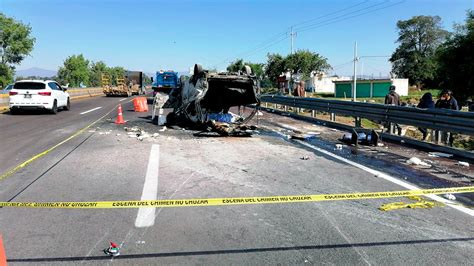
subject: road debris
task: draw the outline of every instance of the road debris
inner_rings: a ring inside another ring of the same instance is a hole
[[[299,159],[303,160],[309,160],[309,156],[304,156]]]
[[[336,144],[335,146],[337,150],[342,150],[343,147],[342,144]]]
[[[378,146],[379,142],[379,137],[378,133],[373,130],[369,133],[363,132],[359,132],[355,129],[353,129],[352,133],[345,133],[340,140],[346,143],[349,143],[355,146],[357,146],[360,144],[365,145],[369,145]]]
[[[429,152],[428,155],[430,157],[436,157],[449,158],[453,157],[453,154],[444,153],[440,152]]]
[[[444,197],[449,200],[453,200],[452,201],[456,200],[456,197],[452,194],[445,194]]]
[[[470,166],[468,162],[460,161],[459,160],[457,164],[464,167],[469,167]]]
[[[105,254],[115,257],[120,255],[120,251],[118,245],[116,243],[112,242],[110,242],[110,246],[108,248],[103,250]]]
[[[406,161],[407,164],[414,165],[420,165],[422,166],[431,167],[431,165],[425,162],[424,162],[420,159],[416,157],[412,157]]]
[[[167,130],[167,128],[168,127],[164,126],[158,131],[163,132]]]
[[[314,136],[316,135],[304,134],[292,134],[291,137],[292,139],[305,140],[309,140],[316,137]]]

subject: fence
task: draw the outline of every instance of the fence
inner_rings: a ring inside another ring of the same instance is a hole
[[[312,110],[312,117],[316,116],[315,111],[326,112],[330,114],[330,120],[335,122],[336,115],[350,116],[355,118],[355,127],[361,127],[361,118],[369,119],[378,123],[407,125],[435,130],[436,136],[435,142],[441,143],[441,132],[447,132],[458,133],[471,136],[474,135],[474,112],[464,112],[441,109],[421,109],[412,107],[394,106],[370,103],[354,102],[313,98],[302,98],[272,95],[262,95],[260,98],[263,106],[267,108],[267,103],[271,103],[282,106],[286,112],[290,106],[296,109],[302,108]],[[474,158],[471,151],[469,157]],[[391,128],[390,133],[394,133]]]

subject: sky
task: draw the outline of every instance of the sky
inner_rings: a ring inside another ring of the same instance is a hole
[[[397,21],[405,20],[418,15],[437,15],[441,17],[443,27],[450,31],[455,23],[463,23],[468,9],[474,9],[474,0],[287,0],[254,0],[206,0],[202,1],[180,0],[170,1],[132,0],[0,0],[0,12],[32,26],[32,35],[36,38],[34,50],[16,69],[24,69],[35,67],[52,70],[57,70],[69,55],[82,54],[91,61],[103,61],[110,66],[121,66],[131,70],[139,70],[152,73],[161,69],[166,70],[186,71],[197,62],[208,68],[223,70],[230,62],[240,58],[251,62],[265,63],[268,53],[290,54],[291,48],[290,28],[295,29],[294,50],[306,49],[326,57],[333,68],[332,74],[351,76],[353,71],[354,43],[357,42],[359,56],[358,75],[386,76],[390,71],[390,65],[387,60],[397,46]]]

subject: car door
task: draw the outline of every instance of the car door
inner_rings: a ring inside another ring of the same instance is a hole
[[[66,92],[58,83],[55,83],[61,96],[59,97],[61,97],[62,105],[65,106],[67,105],[68,94]]]
[[[58,107],[63,106],[63,103],[61,97],[60,92],[57,86],[54,82],[49,82],[48,85],[51,88],[52,92],[51,94],[56,101],[57,101],[57,105]]]

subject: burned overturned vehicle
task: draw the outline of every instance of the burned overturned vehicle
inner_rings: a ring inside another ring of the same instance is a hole
[[[192,76],[187,79],[184,75],[180,77],[180,86],[172,90],[169,95],[157,94],[155,98],[154,111],[153,117],[158,116],[162,113],[162,109],[172,108],[173,111],[166,115],[166,124],[186,124],[198,128],[219,133],[221,135],[249,135],[255,127],[246,125],[258,110],[254,107],[251,112],[245,117],[241,114],[241,107],[253,104],[259,105],[260,103],[258,95],[259,91],[258,81],[256,77],[252,75],[250,67],[246,66],[243,70],[236,73],[220,72],[222,73],[211,73],[202,69],[201,65],[195,64]],[[238,107],[238,115],[230,112],[231,107]]]

